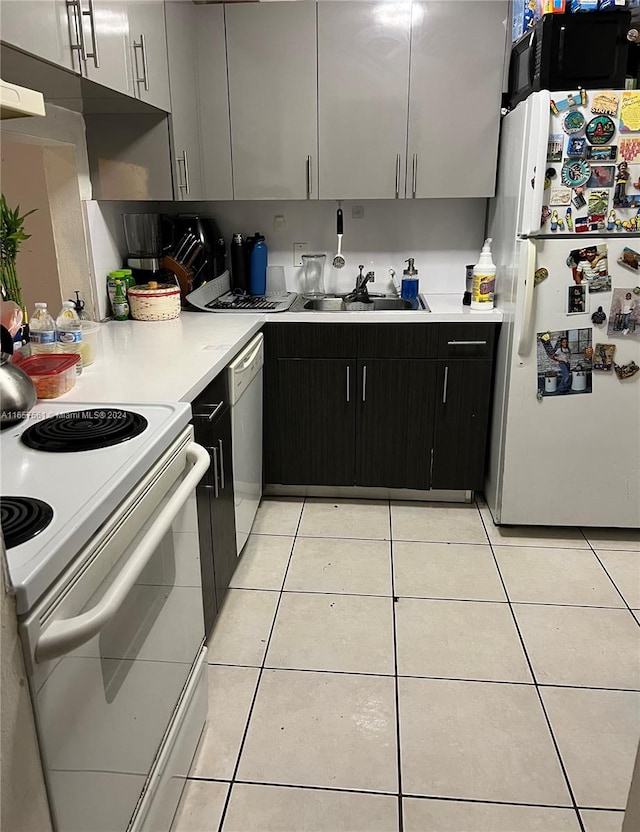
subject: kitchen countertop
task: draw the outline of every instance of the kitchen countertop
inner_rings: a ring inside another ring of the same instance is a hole
[[[162,322],[110,321],[100,327],[96,360],[79,376],[73,389],[55,401],[60,402],[149,402],[192,401],[227,365],[266,322],[345,323],[452,323],[469,322],[500,323],[503,314],[497,309],[486,312],[478,312],[462,306],[459,295],[425,295],[431,311],[323,312],[288,312],[273,314],[183,312],[178,318]]]

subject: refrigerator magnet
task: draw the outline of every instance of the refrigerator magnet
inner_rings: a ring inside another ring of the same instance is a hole
[[[587,188],[610,188],[614,187],[616,169],[614,165],[595,165],[591,164],[591,174],[587,184]]]
[[[606,228],[610,232],[614,230],[616,226],[616,213],[615,209],[611,209],[608,216]]]
[[[628,198],[627,200],[626,188],[630,177],[630,174],[628,164],[626,161],[622,161],[617,166],[617,171],[615,177],[615,188],[613,196],[613,205],[616,207],[627,207]]]
[[[565,210],[565,219],[568,231],[572,232],[574,229],[572,214],[572,210],[570,206]]]
[[[607,331],[608,337],[620,337],[640,339],[640,297],[635,295],[632,288],[615,288],[613,292]]]
[[[562,162],[562,154],[564,138],[562,134],[553,134],[549,136],[547,150],[547,162]]]
[[[623,380],[632,378],[640,371],[640,367],[633,360],[626,365],[619,365],[614,362],[613,366],[618,379]]]
[[[593,145],[606,145],[611,141],[615,134],[615,124],[609,116],[599,115],[589,121],[585,129],[587,139]]]
[[[597,218],[604,219],[608,210],[609,204],[609,190],[591,190],[588,195],[588,210],[589,214],[593,219]]]
[[[562,186],[563,187],[555,187],[551,189],[549,203],[552,206],[569,206],[571,202],[571,196],[572,192],[570,188]]]
[[[640,92],[636,91],[624,91],[622,94],[620,110],[619,127],[621,133],[636,132],[640,132]]]
[[[590,356],[593,356],[592,343],[592,330],[588,328],[537,333],[537,398],[574,393],[591,393],[592,386],[591,373],[592,368]]]
[[[629,163],[640,162],[640,139],[636,138],[632,138],[620,138],[619,149],[621,159]]]
[[[586,311],[587,297],[587,288],[586,284],[582,284],[578,285],[572,285],[568,287],[567,298],[567,315],[580,314],[584,314]]]
[[[553,232],[557,231],[558,227],[558,219],[559,219],[557,210],[553,210],[551,214],[550,225],[550,230]]]
[[[613,368],[613,360],[615,353],[617,347],[613,344],[603,344],[597,343],[593,354],[592,367],[594,371],[603,372],[612,372]]]
[[[592,114],[605,115],[612,117],[617,115],[619,103],[619,97],[612,91],[598,93],[593,100],[591,107]]]
[[[612,287],[612,280],[610,275],[607,274],[596,277],[588,283],[589,293],[598,293],[611,291]]]
[[[566,114],[562,122],[562,127],[565,132],[570,135],[576,134],[581,132],[585,129],[586,121],[584,115],[579,110],[572,110]]]
[[[596,312],[593,313],[591,317],[592,322],[596,325],[602,325],[606,320],[606,315],[603,310],[603,306],[599,306]]]
[[[609,275],[608,262],[608,252],[606,244],[599,244],[582,247],[571,251],[567,263],[572,269],[573,278],[576,285],[582,284]]]
[[[544,267],[540,267],[535,271],[534,276],[534,286],[538,286],[542,282],[548,278],[549,274],[548,270]]]
[[[581,190],[576,190],[572,200],[573,206],[579,209],[582,208],[586,205],[586,200]]]
[[[616,161],[618,152],[618,145],[610,145],[608,146],[587,146],[586,153],[586,157],[588,160],[601,162]],[[633,161],[632,159],[627,161]]]
[[[587,143],[584,137],[571,136],[568,140],[566,153],[568,157],[575,158],[584,158],[587,150]]]
[[[562,184],[571,188],[576,188],[585,185],[590,177],[590,166],[584,159],[566,159],[562,167],[561,176]]]

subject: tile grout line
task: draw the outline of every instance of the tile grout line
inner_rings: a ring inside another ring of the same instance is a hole
[[[640,626],[640,623],[634,614],[632,609],[621,591],[600,558],[596,550],[586,536],[584,530],[580,526],[580,531],[601,567],[609,579],[620,596],[626,608],[630,613],[635,622]]]
[[[391,499],[388,503],[389,519],[389,544],[392,602],[392,625],[394,660],[394,685],[396,716],[397,769],[398,779],[398,826],[399,832],[403,832],[404,828],[403,805],[402,760],[402,754],[400,724],[398,660],[396,611],[395,580],[393,549],[393,525]]]
[[[490,541],[491,550],[495,565],[505,592],[516,630],[532,677],[534,681],[534,686],[558,759],[581,832],[586,832],[578,807],[568,775],[544,702],[533,666],[527,651],[525,643],[509,595],[493,546]],[[488,538],[489,536],[485,521],[476,502],[480,518]]]
[[[242,738],[238,750],[235,765],[233,770],[229,787],[218,826],[218,832],[222,832],[232,793],[249,729],[251,719],[259,691],[262,678],[265,668],[265,662],[273,632],[275,628],[279,608],[283,594],[283,590],[290,564],[306,502],[306,498],[302,498],[302,504],[298,520],[291,544],[291,548],[280,591],[269,633],[266,643],[256,685],[247,716]]]

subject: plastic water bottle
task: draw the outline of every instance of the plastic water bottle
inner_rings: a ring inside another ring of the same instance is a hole
[[[32,315],[29,323],[30,329],[30,345],[32,354],[47,354],[54,353],[56,348],[56,325],[54,320],[48,311],[46,303],[35,303],[35,310]]]
[[[254,238],[255,242],[251,251],[250,270],[250,294],[256,296],[264,296],[266,292],[266,271],[268,256],[268,250],[263,236],[257,233]]]
[[[56,328],[56,346],[58,352],[76,354],[80,355],[80,359],[76,365],[76,373],[80,374],[82,370],[81,350],[83,334],[82,327],[80,319],[75,310],[75,306],[73,301],[64,301],[60,312],[55,322]]]

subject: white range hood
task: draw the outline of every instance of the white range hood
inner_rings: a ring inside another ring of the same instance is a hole
[[[0,118],[3,119],[33,116],[45,116],[44,99],[42,93],[0,80]]]

